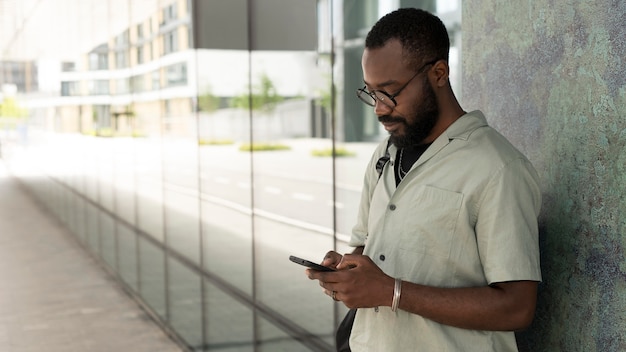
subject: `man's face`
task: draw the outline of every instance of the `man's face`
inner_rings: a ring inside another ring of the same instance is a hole
[[[391,40],[384,47],[372,50],[368,49],[364,52],[362,61],[364,77],[367,90],[371,92],[375,90],[385,92],[388,96],[392,96],[396,104],[385,98],[386,103],[377,100],[375,111],[379,120],[390,134],[391,141],[398,147],[404,147],[424,143],[438,120],[439,112],[436,95],[428,79],[428,70],[433,67],[429,64],[422,68],[408,68],[403,64],[402,55],[402,48],[398,40]],[[401,94],[397,94],[399,90]]]
[[[434,91],[429,83],[427,77],[421,80],[422,92],[421,97],[406,103],[411,105],[409,112],[404,116],[399,114],[395,108],[390,114],[378,116],[379,121],[384,124],[387,122],[395,122],[400,126],[393,130],[389,131],[391,142],[398,147],[402,148],[422,144],[430,134],[438,119],[439,111]],[[420,81],[414,84],[419,85]]]

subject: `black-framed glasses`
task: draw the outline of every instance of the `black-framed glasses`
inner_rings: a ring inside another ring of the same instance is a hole
[[[376,90],[368,91],[365,85],[363,88],[357,89],[356,94],[358,98],[366,104],[370,106],[375,106],[377,101],[379,101],[389,107],[393,109],[397,104],[395,99],[408,85],[412,80],[424,71],[427,66],[435,64],[440,59],[435,59],[437,60],[430,61],[424,64],[396,93],[390,95],[384,91],[380,90]]]

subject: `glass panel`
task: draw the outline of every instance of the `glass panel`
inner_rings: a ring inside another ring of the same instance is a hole
[[[199,231],[199,201],[197,193],[197,189],[192,186],[179,186],[175,183],[174,176],[179,180],[185,177],[181,174],[187,169],[184,165],[178,165],[164,166],[170,169],[165,172],[169,177],[170,182],[166,182],[164,189],[165,211],[165,228],[168,246],[193,261],[199,263],[200,242]],[[189,172],[195,172],[188,168]]]
[[[100,212],[100,229],[101,233],[100,240],[101,251],[100,255],[104,260],[113,270],[117,270],[118,266],[117,267],[116,238],[115,227],[116,227],[114,219],[111,216],[104,212]]]
[[[122,278],[132,289],[136,291],[138,290],[137,266],[137,236],[134,231],[118,221],[117,226],[118,249],[119,265],[119,273]]]
[[[99,204],[109,211],[113,212],[115,211],[114,196],[114,160],[111,147],[112,147],[111,142],[108,138],[97,138],[95,142],[97,153],[98,165],[98,180]]]
[[[113,140],[111,147],[113,150],[113,159],[115,163],[114,171],[115,193],[115,212],[121,218],[131,224],[135,224],[136,220],[135,211],[135,170],[134,163],[135,159],[134,152],[134,142],[132,138],[124,137],[118,137]]]
[[[161,159],[161,146],[159,137],[152,136],[136,140],[136,151],[137,155],[136,162],[137,221],[137,226],[143,231],[152,236],[159,241],[163,242],[163,189]]]
[[[253,297],[253,283],[251,196],[251,153],[241,151],[240,147],[250,140],[250,112],[242,102],[247,95],[249,84],[249,68],[247,4],[245,0],[224,1],[212,0],[197,3],[197,10],[203,20],[198,25],[200,29],[196,41],[202,49],[197,50],[197,70],[198,94],[197,105],[200,178],[203,249],[203,264],[207,271]],[[229,35],[227,42],[223,37],[211,35],[217,31],[227,31]],[[209,315],[209,328],[217,322]]]
[[[195,53],[188,47],[189,19],[187,8],[189,2],[177,1],[162,4],[159,22],[159,31],[160,41],[166,45],[157,46],[163,59],[158,61],[159,67],[160,100],[161,116],[163,176],[164,226],[168,246],[173,250],[199,264],[200,260],[200,230],[198,164],[197,120],[194,108],[196,93],[193,85],[188,85],[188,75],[194,76]]]
[[[198,347],[203,345],[202,329],[202,323],[201,278],[195,273],[175,260],[170,258],[168,261],[169,285],[168,289],[169,297],[170,325],[180,334],[187,344],[193,347]]]
[[[99,154],[96,148],[97,144],[95,141],[95,137],[88,137],[86,136],[81,139],[81,144],[80,148],[84,150],[84,157],[78,162],[83,165],[84,177],[85,196],[95,202],[98,202],[99,198]]]
[[[160,42],[158,21],[161,11],[162,1],[154,0],[147,1],[133,1],[129,3],[130,11],[133,21],[130,26],[130,43],[134,53],[138,53],[143,49],[142,57],[136,56],[131,56],[131,63],[135,68],[127,80],[129,85],[132,81],[132,103],[127,105],[128,128],[134,138],[135,156],[134,162],[135,168],[136,216],[139,229],[161,242],[164,242],[163,178],[162,143],[162,121],[164,114],[161,99],[168,96],[160,91],[161,85],[161,63],[154,60],[158,44],[153,49],[153,43]]]
[[[100,253],[100,244],[99,236],[100,238],[99,221],[100,211],[94,206],[91,203],[87,202],[85,206],[86,222],[86,242],[89,248],[95,253]]]
[[[334,303],[321,293],[319,285],[305,277],[303,268],[289,261],[288,257],[293,254],[319,262],[326,252],[334,248],[333,149],[329,120],[323,111],[323,99],[329,92],[331,74],[328,53],[322,55],[316,38],[317,26],[315,17],[307,19],[285,14],[302,10],[303,5],[316,14],[316,3],[299,2],[273,9],[272,15],[261,8],[266,1],[259,1],[253,9],[255,34],[251,56],[251,98],[253,157],[253,173],[255,278],[256,299],[271,310],[271,314],[286,318],[311,333],[311,340],[319,341],[331,350],[334,319]],[[260,323],[258,334],[263,350],[310,350],[283,330],[289,328]],[[278,41],[278,37],[272,37],[273,27],[294,29],[304,39],[298,43]]]
[[[252,296],[252,276],[253,264],[251,252],[251,219],[249,213],[236,208],[232,209],[205,200],[202,204],[203,218],[204,263],[207,271]]]
[[[255,231],[260,234],[264,234],[263,242],[256,245],[256,278],[255,282],[258,299],[272,310],[273,314],[277,314],[297,323],[299,328],[307,329],[315,338],[325,336],[327,343],[332,345],[332,341],[328,339],[334,330],[334,302],[322,293],[317,281],[312,281],[306,278],[303,267],[288,260],[289,254],[319,262],[325,253],[332,248],[332,237],[296,228],[267,219],[257,218],[255,222]],[[260,335],[263,340],[268,337]]]
[[[140,275],[140,285],[139,292],[144,300],[162,319],[166,320],[165,267],[165,256],[163,250],[144,238],[139,237]]]
[[[260,341],[257,341],[258,346],[257,351],[262,352],[287,351],[292,352],[324,351],[333,351],[332,345],[326,346],[319,346],[316,348],[310,345],[308,346],[302,343],[290,336],[270,322],[264,319],[259,319],[258,333],[261,337]],[[308,341],[308,337],[303,337],[304,341]]]
[[[250,154],[239,150],[240,145],[249,141],[249,112],[242,107],[232,107],[234,96],[247,88],[248,52],[241,50],[202,50],[198,52],[200,62],[208,63],[198,67],[199,80],[206,82],[201,87],[198,105],[202,211],[204,251],[204,266],[211,272],[252,295],[252,235],[250,173]],[[223,71],[225,66],[231,67],[233,70]]]
[[[207,346],[208,351],[215,351],[250,352],[254,351],[254,335],[253,331],[254,325],[253,314],[249,307],[243,305],[237,300],[216,286],[211,284],[209,280],[205,280],[205,297],[206,305],[205,312],[208,322],[206,326]]]

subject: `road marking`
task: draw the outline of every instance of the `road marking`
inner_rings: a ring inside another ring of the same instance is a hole
[[[264,189],[267,193],[276,194],[281,194],[282,192],[282,190],[278,188],[274,187],[268,187],[270,186],[264,188]]]
[[[334,204],[333,205],[333,201],[328,201],[327,205],[332,207],[333,206],[338,209],[344,209],[345,207],[345,205],[343,203],[339,202],[334,202]]]
[[[313,195],[300,193],[293,193],[292,196],[292,198],[299,200],[306,201],[312,201],[316,198]]]

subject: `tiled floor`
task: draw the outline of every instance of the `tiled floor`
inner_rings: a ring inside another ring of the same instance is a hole
[[[0,352],[82,352],[141,351],[159,352],[183,350],[160,329],[149,317],[98,265],[53,218],[40,208],[13,177],[9,176],[0,158]]]

